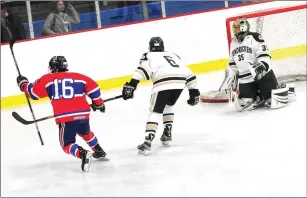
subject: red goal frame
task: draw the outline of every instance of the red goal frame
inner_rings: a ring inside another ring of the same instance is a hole
[[[287,7],[283,8],[271,8],[271,10],[256,11],[255,13],[242,14],[227,18],[226,21],[226,30],[228,45],[228,49],[230,52],[230,46],[232,39],[232,33],[231,35],[232,30],[231,26],[231,22],[235,21],[238,17],[243,17],[248,19],[263,16],[265,16],[277,14],[298,10],[307,9],[307,4],[303,4],[305,5],[300,5]],[[219,96],[220,91],[213,91],[211,92],[207,92],[203,94],[206,94],[202,97],[201,95],[201,102],[206,103],[224,103],[229,102],[229,98],[222,98],[225,96]],[[213,94],[211,99],[210,94]],[[216,97],[213,95],[217,93]],[[232,102],[234,98],[232,96]]]
[[[232,28],[230,27],[230,23],[235,20],[239,17],[241,16],[248,19],[248,18],[252,18],[257,17],[270,15],[282,13],[291,11],[303,9],[307,9],[307,4],[303,5],[293,6],[291,7],[281,8],[265,11],[261,11],[254,13],[239,15],[232,17],[231,17],[226,20],[226,27],[228,43],[228,49],[230,49],[230,44],[232,39],[231,34]]]

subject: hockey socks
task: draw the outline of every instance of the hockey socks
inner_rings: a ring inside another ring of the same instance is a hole
[[[96,150],[95,146],[98,144],[98,140],[95,135],[91,130],[88,134],[79,134],[79,135],[92,149],[94,151]]]
[[[72,143],[71,143],[67,145],[63,147],[62,147],[65,153],[70,154],[78,158],[80,158],[80,148],[81,148],[78,144]]]

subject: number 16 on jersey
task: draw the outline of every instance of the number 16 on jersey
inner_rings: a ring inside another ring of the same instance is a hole
[[[53,81],[54,87],[53,99],[56,100],[58,100],[62,98],[67,99],[71,99],[75,96],[74,89],[74,80],[69,78],[67,78],[60,80],[56,79]]]

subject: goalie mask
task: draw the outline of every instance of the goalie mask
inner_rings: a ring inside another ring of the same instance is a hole
[[[50,59],[48,69],[50,73],[59,72],[63,72],[68,71],[68,66],[66,58],[63,56],[53,56],[51,60]]]
[[[242,17],[239,17],[239,18],[235,20],[232,26],[234,36],[241,42],[242,42],[249,31],[250,27],[250,25],[248,21],[246,21],[248,20]]]

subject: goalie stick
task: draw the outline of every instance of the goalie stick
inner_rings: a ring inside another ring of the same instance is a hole
[[[17,112],[13,111],[12,114],[13,117],[19,122],[25,125],[27,125],[39,122],[45,120],[50,119],[54,117],[54,115],[47,116],[36,120],[32,120],[30,121],[26,120],[20,116]],[[123,96],[121,95],[117,96],[114,97],[110,98],[109,98],[103,101],[106,102],[110,101],[121,98]]]

